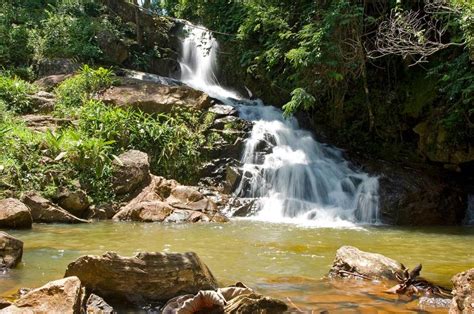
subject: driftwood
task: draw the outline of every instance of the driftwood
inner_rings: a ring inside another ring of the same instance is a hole
[[[396,274],[396,277],[399,283],[386,291],[388,293],[411,296],[415,295],[418,296],[423,295],[427,295],[444,298],[451,298],[451,294],[449,290],[445,288],[434,284],[418,276],[420,276],[422,265],[420,264],[411,270],[411,271],[402,264],[404,270],[403,275]]]

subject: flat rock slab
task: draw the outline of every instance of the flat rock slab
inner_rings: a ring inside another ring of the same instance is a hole
[[[77,314],[81,313],[81,306],[83,302],[84,294],[84,290],[81,286],[80,280],[76,277],[70,277],[50,282],[39,288],[32,290],[23,296],[13,304],[0,311],[0,313],[54,313]]]
[[[338,277],[350,277],[353,272],[356,278],[358,274],[368,279],[377,279],[396,280],[396,274],[403,275],[403,266],[398,262],[381,254],[365,252],[351,246],[343,246],[337,250],[335,259],[332,267],[330,271],[330,275]]]
[[[0,232],[0,268],[13,268],[21,262],[23,251],[23,242],[20,240],[4,232]]]
[[[19,229],[24,229],[31,228],[32,224],[32,217],[30,211],[27,206],[17,199],[11,198],[6,199],[0,200],[0,228]]]
[[[108,301],[113,300],[127,301],[133,304],[163,303],[176,296],[187,294],[195,294],[202,290],[217,289],[217,282],[208,268],[195,253],[139,253],[132,257],[122,257],[113,252],[108,252],[101,256],[95,256],[89,255],[80,257],[75,261],[68,265],[65,276],[75,276],[79,277],[84,286],[91,291],[103,297]]]

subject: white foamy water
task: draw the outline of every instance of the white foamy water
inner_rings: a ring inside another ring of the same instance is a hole
[[[235,196],[255,199],[256,214],[252,219],[274,222],[295,223],[302,225],[321,227],[353,227],[355,223],[376,223],[378,219],[378,179],[355,169],[344,159],[340,150],[316,141],[310,132],[300,129],[295,118],[284,119],[281,109],[264,105],[260,100],[254,101],[244,99],[234,92],[220,86],[216,77],[218,43],[209,31],[203,29],[186,26],[187,35],[182,43],[183,49],[181,61],[181,80],[185,83],[237,108],[241,118],[254,122],[250,137],[247,140],[241,157],[243,176],[241,182],[234,192]]]

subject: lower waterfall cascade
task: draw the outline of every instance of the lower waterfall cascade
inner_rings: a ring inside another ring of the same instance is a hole
[[[316,141],[310,132],[299,128],[296,118],[285,118],[281,110],[272,106],[265,105],[259,100],[250,100],[243,98],[236,93],[219,85],[216,75],[218,43],[211,33],[201,26],[197,27],[186,25],[184,29],[187,35],[182,41],[182,55],[180,60],[181,74],[181,81],[194,88],[204,92],[228,105],[235,107],[239,113],[239,117],[252,122],[253,126],[250,136],[246,141],[241,158],[243,176],[234,192],[234,196],[255,199],[255,219],[272,222],[294,222],[300,224],[330,227],[351,226],[355,223],[375,223],[379,222],[378,205],[379,201],[378,188],[378,178],[356,170],[343,158],[341,150]]]

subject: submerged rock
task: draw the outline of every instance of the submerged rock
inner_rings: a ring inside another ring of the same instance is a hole
[[[400,263],[392,259],[376,253],[365,252],[351,246],[343,246],[337,250],[335,259],[332,267],[330,271],[330,275],[336,277],[359,277],[366,279],[378,279],[397,280],[396,275],[403,276],[404,268]]]
[[[150,171],[149,158],[146,153],[136,150],[130,150],[123,153],[118,156],[118,160],[113,161],[114,168],[113,185],[115,192],[120,195],[135,192],[137,189],[142,188],[150,182]]]
[[[277,314],[280,313],[284,313],[288,310],[288,306],[283,302],[277,299],[256,294],[244,294],[230,300],[230,302],[226,305],[224,309],[224,313],[238,313],[242,314],[263,313],[273,313]]]
[[[453,284],[453,289],[452,291],[453,297],[449,311],[450,314],[463,314],[474,313],[474,268],[473,268],[464,272],[456,274],[451,280]]]
[[[68,277],[63,279],[52,281],[41,287],[30,291],[23,296],[13,304],[0,311],[0,313],[71,313],[80,314],[84,296],[84,289],[82,288],[80,280],[76,277]]]
[[[118,300],[127,301],[133,304],[144,304],[152,302],[164,302],[176,296],[184,294],[197,294],[200,290],[217,289],[217,284],[216,280],[208,268],[195,253],[139,253],[132,257],[122,257],[110,251],[101,256],[95,256],[89,255],[80,257],[75,261],[68,265],[65,276],[78,276],[87,289],[102,296],[107,300]]]
[[[32,217],[30,211],[27,206],[17,199],[11,198],[6,199],[0,200],[0,228],[19,229],[27,228],[31,228],[32,224]]]
[[[4,232],[0,232],[0,269],[5,268],[13,268],[17,266],[21,262],[23,251],[23,242],[16,238]]]
[[[53,223],[88,223],[88,221],[77,217],[73,215],[67,211],[57,206],[48,200],[42,197],[34,192],[24,194],[22,201],[29,207],[34,222]]]

